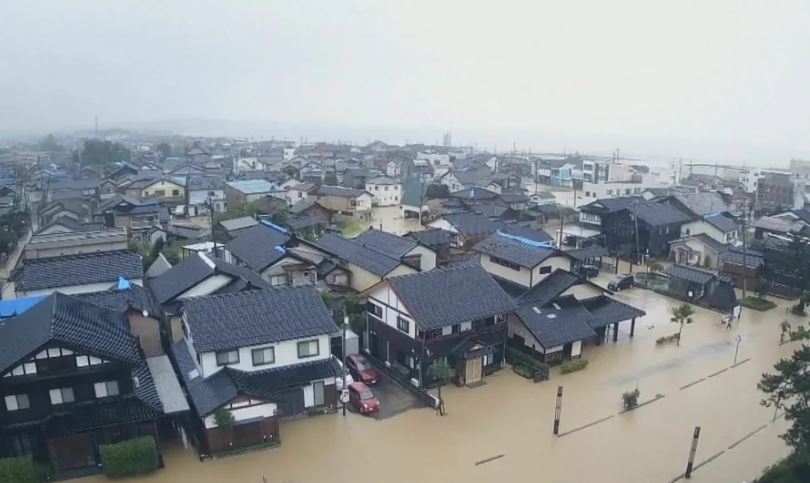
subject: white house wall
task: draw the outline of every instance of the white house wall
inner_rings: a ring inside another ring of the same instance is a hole
[[[331,357],[330,335],[320,335],[312,337],[284,341],[277,343],[261,344],[239,348],[239,362],[235,364],[229,364],[228,367],[246,372],[259,371],[296,364],[326,359]],[[203,377],[209,377],[225,367],[216,365],[216,352],[206,352],[200,354]],[[275,363],[253,366],[252,359],[252,349],[274,347]],[[298,358],[298,342],[312,340],[317,338],[319,346],[319,354],[315,356],[302,358]]]
[[[492,262],[489,254],[481,254],[480,259],[480,264],[487,272],[500,278],[511,282],[519,284],[525,287],[531,287],[530,279],[532,275],[531,270],[521,266],[519,270],[514,270],[508,267],[501,265]],[[537,280],[533,280],[535,284]]]
[[[181,294],[176,298],[180,300],[193,297],[209,295],[228,285],[232,280],[231,278],[225,275],[215,275],[210,277],[209,277]]]
[[[421,265],[420,267],[421,271],[428,271],[434,269],[436,266],[436,254],[433,250],[421,245],[419,245],[413,249],[406,254],[406,256],[415,255],[421,255]]]
[[[510,314],[508,317],[508,335],[510,338],[515,335],[523,338],[525,346],[531,348],[536,351],[541,353],[545,353],[545,349],[534,336],[526,327],[524,323],[514,314]]]
[[[368,297],[368,301],[382,309],[382,320],[385,324],[397,329],[397,318],[400,317],[409,321],[409,330],[407,334],[412,338],[416,339],[416,324],[405,306],[399,300],[396,294],[391,288],[389,283],[381,284],[381,285],[369,293]],[[405,332],[399,331],[404,334]]]
[[[20,298],[44,295],[49,295],[55,292],[58,292],[69,295],[77,294],[92,293],[109,290],[111,288],[116,285],[116,282],[104,282],[100,283],[78,285],[74,285],[37,290],[29,291],[16,291],[16,298]],[[129,282],[142,287],[142,279],[134,279]]]

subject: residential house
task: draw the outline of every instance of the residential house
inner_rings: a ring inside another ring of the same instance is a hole
[[[125,228],[129,236],[138,241],[143,241],[148,231],[152,228],[160,225],[161,207],[157,202],[138,202],[122,195],[116,195],[110,199],[103,202],[99,207],[98,213],[95,215],[96,219],[102,220],[107,227]]]
[[[406,181],[403,185],[401,201],[401,206],[404,218],[417,218],[420,220],[424,220],[425,215],[428,215],[430,210],[426,195],[429,184],[419,181]]]
[[[674,240],[670,242],[670,253],[669,258],[673,261],[680,264],[694,266],[701,266],[707,268],[717,269],[721,262],[721,255],[727,251],[728,246],[717,241],[710,236],[704,233],[685,236]]]
[[[424,387],[432,382],[426,371],[435,360],[446,360],[456,371],[457,384],[472,386],[481,383],[485,376],[501,368],[504,361],[507,332],[506,316],[516,308],[514,302],[481,267],[471,264],[456,267],[388,278],[369,288],[362,294],[367,300],[368,320],[363,349],[376,359],[382,361],[417,387]]]
[[[370,220],[372,207],[372,195],[366,191],[357,189],[321,185],[312,191],[311,195],[318,204],[330,211],[340,214],[348,215],[356,218]]]
[[[626,197],[598,199],[579,208],[579,222],[584,225],[589,225],[602,226],[602,217],[611,215],[632,206],[633,204],[642,202],[643,198],[635,196],[630,196]]]
[[[731,278],[734,288],[756,288],[757,283],[764,275],[765,264],[763,253],[757,250],[748,248],[744,251],[739,247],[731,247],[721,254],[718,268],[720,273]]]
[[[188,216],[208,216],[212,206],[214,213],[223,213],[227,210],[222,178],[210,176],[192,176],[188,178],[188,197],[185,210]]]
[[[795,196],[795,186],[793,181],[789,172],[766,171],[762,171],[762,178],[758,179],[758,184],[756,192],[756,204],[759,214],[764,215],[780,212],[798,207],[794,206]]]
[[[254,180],[234,181],[225,182],[224,189],[226,200],[226,205],[230,207],[235,206],[239,203],[248,202],[253,202],[265,196],[273,196],[281,198],[285,198],[285,193],[275,184],[263,179],[252,179]]]
[[[664,204],[645,201],[638,201],[625,208],[613,213],[600,215],[602,231],[605,239],[605,245],[611,253],[617,253],[627,256],[640,256],[645,254],[651,257],[666,257],[669,252],[669,243],[680,237],[682,225],[691,221],[691,217],[670,204]]]
[[[731,278],[725,275],[719,275],[714,272],[678,264],[674,264],[667,271],[669,276],[668,291],[671,295],[689,302],[709,307],[723,312],[730,313],[739,305],[734,290]]]
[[[498,231],[476,245],[473,249],[478,255],[478,261],[482,268],[495,277],[519,284],[527,288],[533,287],[556,269],[570,270],[571,259],[563,252],[556,249],[549,242],[540,242]]]
[[[396,179],[385,177],[375,177],[366,181],[365,190],[372,195],[372,202],[373,206],[378,206],[383,207],[400,205],[402,201],[402,183]]]
[[[721,244],[739,244],[740,227],[734,218],[721,212],[704,215],[700,218],[684,224],[681,228],[681,235],[686,236],[704,234]]]
[[[288,206],[292,206],[296,203],[308,199],[309,193],[315,189],[316,185],[312,183],[298,183],[286,189],[286,198]]]
[[[171,347],[195,412],[197,433],[202,455],[214,455],[253,446],[274,445],[280,443],[280,422],[296,416],[319,411],[334,411],[337,406],[336,379],[342,372],[339,364],[330,352],[330,337],[338,331],[317,290],[306,287],[260,290],[190,299],[185,305],[182,316],[185,338]],[[234,420],[233,428],[220,426],[216,415],[227,410]]]
[[[104,225],[99,223],[84,223],[68,216],[62,216],[52,221],[48,224],[39,228],[36,232],[37,235],[45,235],[57,233],[66,233],[99,230],[104,228]]]
[[[19,315],[0,323],[0,391],[4,402],[0,407],[0,456],[32,456],[37,462],[49,466],[52,477],[65,478],[101,471],[100,445],[114,443],[140,436],[158,438],[157,423],[169,416],[187,411],[188,406],[168,358],[161,353],[150,357],[152,350],[139,344],[144,334],[120,311],[112,310],[69,295],[54,293]]]
[[[13,283],[4,288],[4,298],[19,298],[50,294],[54,292],[73,294],[103,291],[109,289],[122,277],[138,285],[142,285],[143,269],[141,256],[134,251],[122,250],[26,260],[13,273],[11,279]]]
[[[321,238],[313,242],[308,242],[304,240],[299,240],[300,244],[319,250],[321,254],[334,257],[337,267],[349,273],[349,286],[354,290],[360,292],[367,289],[382,280],[394,276],[417,272],[418,270],[394,255],[390,255],[367,247],[357,241],[326,232]]]
[[[63,232],[58,232],[47,234],[38,233],[32,236],[24,248],[24,259],[28,260],[33,259],[109,251],[127,250],[128,246],[127,234],[125,228],[111,228],[107,229]]]
[[[219,221],[218,225],[225,233],[229,239],[233,239],[239,236],[250,228],[257,225],[259,222],[255,219],[248,216]]]
[[[411,238],[433,251],[436,255],[436,265],[441,266],[451,261],[451,247],[455,242],[456,235],[451,232],[439,229],[429,229],[425,230],[411,232],[405,235],[406,238]]]
[[[404,263],[421,271],[426,271],[431,270],[437,266],[436,253],[428,247],[421,244],[416,240],[412,238],[403,237],[384,231],[376,229],[372,227],[354,238],[353,241],[360,244],[365,247],[399,259]]]
[[[133,189],[138,189],[138,199],[145,200],[159,199],[161,203],[182,204],[186,202],[186,190],[184,178],[176,177],[172,178],[162,177],[161,178],[141,180],[135,181],[126,188],[128,193]]]

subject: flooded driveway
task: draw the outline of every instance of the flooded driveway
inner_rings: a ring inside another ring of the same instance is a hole
[[[762,396],[755,387],[762,373],[798,347],[798,343],[779,345],[779,323],[786,319],[796,325],[800,320],[785,312],[786,303],[764,314],[743,309],[743,319],[729,331],[719,325],[719,314],[696,308],[695,322],[684,328],[682,346],[656,347],[654,339],[677,331],[677,326],[669,322],[671,307],[679,302],[635,288],[616,296],[646,310],[648,315],[638,321],[634,339],[621,327],[618,342],[583,349],[589,364],[585,370],[564,375],[553,369],[551,381],[534,384],[506,369],[487,377],[487,384],[474,389],[449,387],[444,391],[448,416],[440,417],[430,408],[411,409],[391,418],[376,420],[354,414],[322,416],[281,424],[282,447],[201,464],[193,452],[174,447],[165,448],[166,468],[136,482],[262,482],[262,476],[269,482],[483,482],[672,482],[684,472],[694,427],[702,427],[692,481],[717,483],[751,481],[762,469],[788,453],[778,436],[787,426],[782,418],[772,424],[773,410],[758,405]],[[564,386],[560,436],[551,435],[557,386]],[[621,393],[639,387],[641,408],[623,414]],[[737,365],[732,368],[737,334],[742,336]],[[88,482],[108,481],[101,476],[82,480]]]

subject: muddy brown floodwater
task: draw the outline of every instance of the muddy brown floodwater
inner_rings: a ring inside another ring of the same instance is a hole
[[[742,320],[729,331],[719,325],[719,314],[696,308],[694,323],[685,327],[681,347],[655,347],[655,338],[678,331],[676,325],[669,322],[671,307],[678,302],[637,288],[617,296],[647,311],[632,340],[623,326],[617,343],[583,349],[589,364],[585,370],[563,376],[554,370],[550,381],[534,384],[505,369],[488,378],[485,385],[473,389],[448,387],[445,391],[448,416],[439,418],[431,409],[413,409],[395,417],[379,421],[353,414],[320,416],[281,424],[282,447],[201,463],[194,451],[172,446],[165,449],[166,468],[137,482],[262,482],[262,476],[269,482],[545,482],[671,482],[684,472],[694,426],[703,427],[695,461],[699,467],[692,476],[692,482],[749,482],[764,468],[789,452],[778,436],[788,426],[782,418],[772,423],[773,410],[760,406],[756,384],[763,372],[798,347],[798,342],[778,346],[780,321],[788,320],[795,325],[801,320],[786,313],[786,301],[765,314],[744,310]],[[639,387],[641,403],[664,396],[629,413],[621,413],[621,393]],[[551,435],[557,385],[564,386],[560,438]],[[737,334],[742,335],[737,366],[732,369]],[[83,483],[107,481],[102,477],[92,477]]]

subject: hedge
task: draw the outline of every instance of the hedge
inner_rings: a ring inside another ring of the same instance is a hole
[[[572,360],[567,363],[563,364],[560,369],[560,374],[565,374],[581,370],[585,368],[588,364],[588,361],[585,359],[579,359],[575,360]]]
[[[121,477],[147,473],[158,469],[158,453],[155,441],[152,436],[146,436],[117,443],[100,446],[101,456],[105,475],[109,477]]]
[[[549,365],[539,361],[530,355],[520,350],[510,346],[506,346],[506,358],[509,363],[516,367],[515,372],[529,378],[534,378],[535,382],[546,380],[549,378]]]
[[[36,465],[31,457],[16,457],[10,458],[0,459],[0,483],[36,483],[40,481]]]
[[[750,297],[743,298],[739,303],[743,306],[754,310],[763,311],[768,310],[776,307],[776,304],[768,300],[757,297],[748,296]]]

